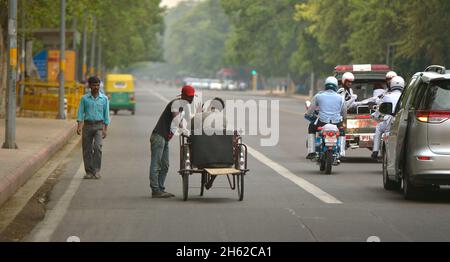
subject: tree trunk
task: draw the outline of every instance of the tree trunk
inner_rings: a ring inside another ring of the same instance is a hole
[[[7,76],[6,45],[6,41],[4,33],[4,28],[2,24],[0,24],[0,118],[3,118],[5,115],[6,92],[7,82]]]

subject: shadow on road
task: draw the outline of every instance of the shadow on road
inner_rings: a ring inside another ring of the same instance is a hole
[[[343,157],[345,158],[341,158],[341,162],[344,163],[365,163],[378,164],[376,163],[382,164],[377,161],[372,159],[373,158],[367,157]]]
[[[401,197],[401,199],[407,203],[413,203],[434,204],[450,204],[450,190],[449,186],[444,188],[438,189],[430,189],[432,188],[422,190],[419,194],[416,199],[412,200],[405,200],[402,195],[403,193],[401,190],[396,192],[391,192]]]
[[[205,195],[204,197],[200,197],[199,195],[190,196],[186,202],[186,203],[193,202],[191,203],[207,204],[211,204],[230,203],[235,203],[239,202],[237,198],[237,192],[235,198],[231,197],[227,198],[223,197],[209,197]],[[184,202],[182,199],[183,198],[178,198],[179,201]]]

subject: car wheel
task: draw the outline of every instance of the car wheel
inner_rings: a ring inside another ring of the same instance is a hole
[[[411,169],[408,162],[410,161],[406,161],[405,166],[403,172],[403,194],[405,199],[408,200],[414,200],[418,198],[419,192],[419,188],[411,183],[410,179]]]
[[[383,179],[383,183],[384,189],[389,190],[400,190],[401,188],[401,180],[399,181],[391,180],[388,175],[387,168],[387,161],[388,161],[386,152],[384,148],[383,147],[382,155],[382,159],[383,159],[382,163]]]

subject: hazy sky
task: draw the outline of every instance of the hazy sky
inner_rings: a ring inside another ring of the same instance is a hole
[[[186,1],[184,0],[162,0],[161,2],[161,6],[165,6],[172,7],[176,6],[179,2]]]

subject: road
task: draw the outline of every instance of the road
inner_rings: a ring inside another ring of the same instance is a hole
[[[200,175],[193,175],[190,182],[190,199],[186,202],[182,201],[181,177],[177,174],[179,159],[179,143],[177,138],[170,142],[170,171],[166,182],[167,190],[177,196],[169,199],[152,199],[149,188],[148,173],[150,160],[149,135],[167,102],[178,94],[178,89],[152,86],[140,81],[136,90],[137,112],[134,116],[125,111],[113,116],[108,138],[104,142],[102,180],[83,180],[81,149],[80,145],[72,152],[58,184],[54,187],[45,220],[40,223],[25,240],[32,241],[66,241],[69,236],[76,236],[82,241],[172,241],[179,242],[202,241],[363,241],[374,235],[382,241],[450,241],[450,191],[445,189],[434,193],[423,201],[405,201],[401,193],[385,191],[382,186],[381,165],[368,159],[370,152],[366,150],[348,151],[349,160],[334,168],[331,176],[321,174],[315,164],[305,159],[305,142],[307,122],[303,120],[304,107],[302,101],[294,99],[256,96],[241,92],[204,91],[203,96],[209,98],[220,96],[225,99],[262,100],[279,99],[280,138],[277,146],[265,147],[260,145],[260,136],[245,136],[243,141],[252,148],[249,158],[250,171],[245,181],[245,197],[243,202],[237,201],[237,192],[230,190],[225,178],[216,179],[213,189],[206,191],[204,198],[199,196]]]

